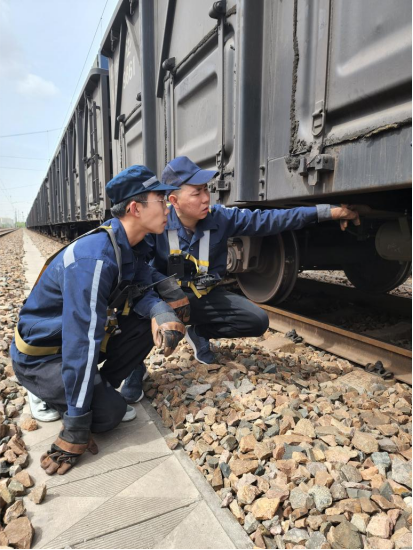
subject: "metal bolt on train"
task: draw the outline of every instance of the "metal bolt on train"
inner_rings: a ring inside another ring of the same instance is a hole
[[[184,154],[204,168],[219,170],[219,176],[210,184],[211,202],[251,209],[285,208],[320,203],[362,205],[362,225],[341,232],[337,224],[327,223],[267,238],[238,238],[229,243],[228,272],[235,275],[243,292],[252,300],[281,302],[290,294],[300,269],[342,269],[355,286],[368,292],[385,293],[400,285],[411,273],[411,126],[412,44],[410,0],[274,0],[121,0],[105,34],[95,66],[90,72],[27,219],[27,227],[69,240],[110,218],[110,204],[105,192],[105,182],[128,165],[143,163],[159,175],[168,160]]]

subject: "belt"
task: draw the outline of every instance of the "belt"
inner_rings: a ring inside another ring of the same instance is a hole
[[[21,337],[16,326],[15,329],[15,344],[17,349],[22,353],[29,356],[40,356],[55,355],[60,354],[62,350],[62,346],[34,346],[26,343]],[[106,353],[107,344],[109,339],[112,335],[116,333],[113,326],[111,326],[115,324],[111,321],[108,326],[109,327],[105,327],[105,334],[101,344],[100,350]]]
[[[26,343],[21,337],[19,333],[16,324],[15,331],[15,343],[18,350],[23,353],[27,355],[34,356],[55,355],[61,353],[61,346],[34,346]]]

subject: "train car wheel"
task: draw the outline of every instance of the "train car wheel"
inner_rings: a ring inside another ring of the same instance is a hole
[[[377,294],[389,292],[399,286],[410,276],[412,268],[412,261],[401,262],[384,260],[380,257],[375,257],[372,262],[360,264],[349,264],[343,266],[344,272],[351,283],[357,288],[366,292]]]
[[[237,279],[240,287],[243,292],[249,299],[258,303],[264,303],[271,300],[274,303],[279,303],[286,299],[292,290],[295,284],[298,272],[299,262],[299,254],[297,241],[294,232],[285,232],[281,234],[263,238],[259,263],[256,270],[237,274]]]

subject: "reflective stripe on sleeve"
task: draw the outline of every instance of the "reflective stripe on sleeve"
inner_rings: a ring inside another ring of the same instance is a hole
[[[95,342],[94,338],[97,320],[96,308],[98,289],[103,264],[103,260],[97,260],[93,277],[90,302],[91,318],[88,333],[89,344],[87,365],[86,366],[85,373],[81,388],[76,404],[76,408],[80,408],[83,407],[84,402],[88,385],[90,379],[91,371],[95,353]]]

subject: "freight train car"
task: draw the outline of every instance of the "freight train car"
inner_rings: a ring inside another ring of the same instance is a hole
[[[210,184],[211,202],[246,208],[275,208],[322,203],[353,203],[363,208],[362,225],[342,233],[336,224],[323,224],[274,237],[234,239],[229,246],[228,271],[235,274],[244,293],[254,301],[282,300],[292,291],[299,269],[343,269],[354,286],[375,292],[388,292],[409,277],[411,263],[411,1],[401,0],[395,3],[384,0],[244,0],[121,0],[105,35],[100,53],[109,60],[111,158],[114,174],[133,163],[144,163],[159,174],[169,159],[185,154],[202,167],[220,170],[218,178]]]
[[[100,224],[108,212],[109,200],[105,192],[105,184],[110,179],[112,171],[108,85],[108,73],[106,69],[96,67],[91,70],[73,111],[69,122],[64,131],[26,222],[27,226],[51,235],[65,239],[73,238]]]

